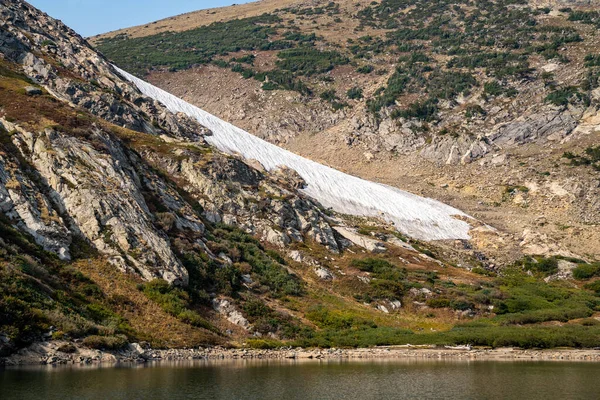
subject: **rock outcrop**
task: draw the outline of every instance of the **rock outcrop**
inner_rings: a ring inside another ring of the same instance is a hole
[[[108,62],[72,30],[23,2],[6,0],[0,4],[0,51],[6,62],[19,66],[20,71],[35,85],[25,91],[27,96],[49,96],[58,100],[57,113],[61,118],[61,124],[52,124],[52,115],[36,124],[6,116],[0,119],[0,128],[9,139],[4,141],[6,151],[0,154],[0,209],[16,226],[34,237],[37,243],[68,261],[81,240],[124,271],[137,273],[147,280],[158,278],[177,284],[187,284],[188,274],[172,248],[170,230],[190,231],[199,241],[204,232],[204,221],[234,225],[279,247],[310,238],[336,252],[341,251],[334,232],[317,204],[301,196],[302,179],[289,172],[277,171],[269,175],[241,161],[209,149],[203,139],[210,131],[185,115],[171,113],[161,104],[145,96],[118,74]],[[186,200],[175,186],[173,180],[181,184],[187,193]],[[131,142],[144,144],[137,147]]]

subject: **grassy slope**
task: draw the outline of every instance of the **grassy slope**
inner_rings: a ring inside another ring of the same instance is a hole
[[[500,0],[480,4],[476,9],[465,3],[442,2],[434,5],[418,0],[385,0],[374,4],[331,2],[316,6],[261,7],[266,14],[237,19],[247,14],[228,15],[209,25],[195,14],[173,19],[183,23],[166,32],[128,30],[95,39],[98,48],[125,69],[142,75],[153,69],[166,68],[180,70],[203,64],[213,63],[261,81],[265,90],[292,89],[330,103],[334,110],[358,104],[376,114],[389,106],[392,118],[415,118],[430,122],[436,120],[441,107],[437,102],[452,101],[463,95],[467,98],[473,93],[483,92],[487,103],[483,109],[475,104],[452,105],[453,112],[463,112],[468,119],[484,117],[489,108],[517,95],[523,80],[544,79],[549,102],[559,95],[553,92],[557,85],[551,72],[542,76],[533,68],[545,62],[557,62],[569,69],[582,62],[589,32],[586,25],[572,23],[578,14],[566,11],[559,16],[550,16],[547,9],[515,7],[514,2]],[[561,72],[561,89],[582,84]],[[584,88],[575,96],[568,96],[567,103],[583,101],[591,88]],[[365,99],[352,102],[348,91],[362,89]],[[458,125],[439,128],[441,134],[458,134]],[[256,62],[244,60],[247,51],[256,56]],[[303,52],[300,57],[289,57],[290,52]],[[339,68],[351,61],[352,68]],[[425,94],[429,100],[415,101]],[[329,72],[337,68],[339,73]]]

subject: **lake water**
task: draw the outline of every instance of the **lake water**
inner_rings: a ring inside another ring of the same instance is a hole
[[[529,400],[572,399],[600,399],[600,363],[453,361],[383,360],[371,361],[241,361],[201,361],[122,367],[41,367],[0,370],[0,399],[62,399],[282,399],[286,400],[301,399],[525,399]]]

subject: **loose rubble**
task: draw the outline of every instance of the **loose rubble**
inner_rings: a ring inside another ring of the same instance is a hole
[[[0,358],[0,363],[7,366],[30,365],[102,364],[137,363],[202,360],[216,361],[221,360],[344,360],[377,359],[406,359],[441,360],[446,359],[472,361],[477,360],[516,361],[563,361],[570,362],[579,361],[600,362],[600,349],[527,350],[514,348],[503,348],[491,349],[462,346],[453,348],[424,345],[420,346],[406,345],[356,349],[333,348],[329,349],[310,349],[286,347],[277,349],[266,349],[207,347],[179,349],[151,349],[145,344],[131,344],[126,350],[105,352],[78,347],[73,353],[66,353],[56,350],[66,344],[61,342],[51,342],[33,345],[7,358]]]

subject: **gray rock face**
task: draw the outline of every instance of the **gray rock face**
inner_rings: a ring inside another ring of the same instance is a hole
[[[239,160],[208,149],[202,137],[211,133],[185,115],[171,113],[164,106],[145,96],[117,73],[109,63],[72,30],[20,0],[3,0],[0,4],[0,51],[6,60],[20,65],[24,73],[36,84],[61,101],[59,106],[91,122],[75,126],[36,128],[0,119],[0,129],[11,133],[7,151],[0,154],[0,210],[16,227],[33,236],[37,243],[66,260],[71,259],[71,248],[76,239],[85,241],[121,270],[136,273],[146,280],[161,278],[171,283],[186,285],[189,274],[175,255],[171,242],[183,234],[210,257],[216,258],[202,241],[205,227],[202,221],[234,225],[280,247],[309,238],[338,253],[340,249],[335,234],[319,206],[298,193],[305,184],[297,174],[283,169],[267,174]],[[139,152],[133,149],[129,141],[134,135],[137,141],[152,143]],[[30,95],[44,93],[37,86],[31,86]]]
[[[446,164],[456,164],[469,162],[474,159],[480,158],[491,150],[491,146],[484,141],[480,140],[474,140],[462,137],[455,138],[445,137],[438,137],[433,140],[432,144],[422,149],[420,153],[423,157],[431,161]]]
[[[168,172],[186,183],[188,190],[192,193],[204,210],[203,217],[214,223],[222,222],[240,227],[249,233],[260,236],[264,240],[282,248],[293,242],[298,242],[310,238],[323,245],[333,252],[340,252],[340,247],[333,231],[318,207],[313,201],[300,195],[297,190],[300,185],[294,176],[286,180],[277,172],[272,176],[257,171],[242,161],[219,154],[214,152],[210,157],[200,156],[195,151],[181,151],[176,159],[163,157],[148,153],[143,155],[157,167]]]
[[[247,330],[250,326],[249,322],[242,314],[229,300],[220,298],[222,299],[213,299],[212,304],[215,311],[222,315],[230,322],[235,325],[237,325]]]
[[[66,228],[63,219],[55,212],[50,199],[27,175],[23,174],[17,161],[11,157],[0,155],[0,211],[10,219],[16,222],[17,227],[33,236],[37,243],[42,246],[45,250],[56,253],[62,259],[70,259],[70,246],[72,239],[70,231]]]
[[[529,115],[498,127],[495,130],[488,138],[500,147],[525,143],[542,138],[550,138],[557,140],[561,139],[573,131],[577,125],[577,118],[568,111],[560,109],[553,110]],[[580,117],[584,110],[575,111]]]
[[[29,132],[12,125],[12,142],[21,155],[35,170],[39,182],[28,181],[23,176],[8,174],[5,166],[0,188],[0,197],[8,215],[14,218],[47,250],[55,252],[62,258],[69,259],[69,248],[73,235],[84,237],[112,262],[123,270],[136,270],[146,279],[162,278],[172,283],[186,284],[188,279],[186,271],[172,252],[168,239],[153,226],[151,215],[142,193],[141,172],[131,161],[127,150],[118,142],[100,129],[90,133],[90,140],[105,145],[96,147],[91,143],[51,129],[36,133]],[[13,160],[15,172],[24,167]]]
[[[319,278],[320,279],[325,281],[329,281],[334,279],[334,275],[332,274],[330,270],[322,266],[317,266],[319,267],[315,267],[315,273]]]
[[[354,244],[367,250],[372,253],[383,253],[387,251],[385,244],[375,239],[364,236],[359,234],[352,229],[344,227],[336,226],[335,230],[346,239],[350,241]]]
[[[271,176],[258,172],[239,160],[217,153],[205,154],[193,149],[193,145],[184,140],[168,139],[175,150],[163,153],[149,151],[139,154],[132,151],[113,135],[98,126],[92,128],[83,137],[75,137],[57,129],[47,128],[40,132],[30,132],[3,119],[4,129],[12,131],[11,143],[39,178],[35,182],[20,172],[24,168],[19,158],[0,158],[0,208],[24,230],[33,235],[38,243],[66,259],[70,257],[69,248],[74,236],[84,238],[121,270],[138,272],[146,280],[161,278],[173,283],[186,284],[187,273],[173,252],[167,232],[175,228],[180,231],[191,231],[200,235],[204,234],[204,225],[194,209],[169,183],[152,172],[152,168],[161,169],[182,183],[203,209],[206,220],[235,225],[272,243],[282,247],[292,242],[312,238],[335,252],[340,250],[334,232],[316,204],[302,197],[292,185],[299,186],[293,178],[287,185],[280,175]],[[149,201],[160,204],[161,213],[151,211]]]

